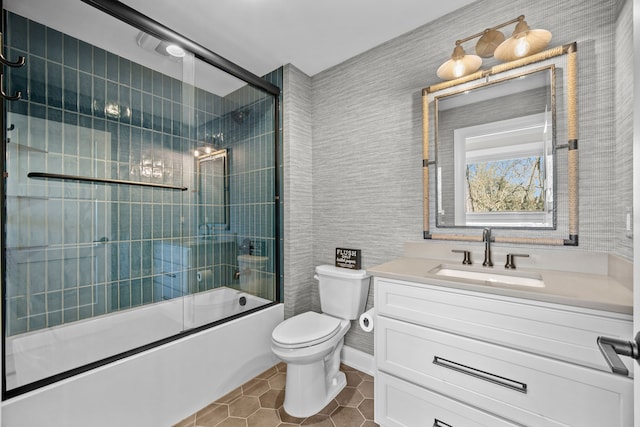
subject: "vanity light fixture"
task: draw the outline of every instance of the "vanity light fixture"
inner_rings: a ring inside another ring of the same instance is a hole
[[[461,45],[462,40],[458,40],[452,54],[451,58],[440,66],[437,71],[437,76],[445,80],[449,80],[465,76],[478,70],[482,64],[482,59],[476,55],[467,55]]]
[[[510,61],[540,52],[547,46],[551,39],[551,34],[548,30],[537,29],[531,30],[525,20],[524,14],[518,17],[462,39],[457,40],[451,58],[441,65],[437,71],[437,76],[444,80],[451,80],[471,74],[478,70],[482,64],[482,58],[489,58],[493,56],[497,59],[504,61]],[[467,55],[461,44],[479,37],[475,50],[478,55]],[[505,40],[504,34],[498,29],[515,23],[516,25],[511,37]]]
[[[537,53],[543,50],[550,42],[552,35],[550,31],[542,29],[531,29],[524,19],[524,15],[518,16],[518,22],[511,37],[500,44],[495,51],[494,56],[501,61],[509,61],[517,59]]]

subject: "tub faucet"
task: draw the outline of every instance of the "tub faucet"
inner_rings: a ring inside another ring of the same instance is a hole
[[[485,244],[484,260],[482,265],[485,267],[492,267],[493,265],[491,258],[491,231],[488,227],[483,229],[482,239]]]

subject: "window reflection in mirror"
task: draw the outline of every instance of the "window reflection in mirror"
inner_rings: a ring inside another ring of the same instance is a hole
[[[470,91],[466,90],[436,97],[437,213],[437,227],[471,226],[555,228],[554,190],[554,67],[550,66],[512,78],[484,84]]]

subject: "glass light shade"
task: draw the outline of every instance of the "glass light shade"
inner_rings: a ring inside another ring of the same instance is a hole
[[[552,36],[551,32],[541,29],[530,30],[525,21],[520,21],[517,25],[512,36],[500,44],[496,49],[494,53],[495,58],[504,61],[511,61],[540,52],[548,45],[551,40]]]
[[[465,54],[464,50],[461,46],[457,45],[453,52],[452,57],[440,66],[437,71],[437,76],[444,80],[450,80],[462,77],[478,70],[482,64],[482,59],[476,55],[469,55]]]
[[[180,58],[184,57],[186,53],[183,48],[177,45],[173,44],[168,44],[165,49],[168,54],[175,57]]]

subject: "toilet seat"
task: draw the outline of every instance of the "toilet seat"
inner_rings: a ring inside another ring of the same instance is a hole
[[[325,341],[336,335],[340,329],[341,323],[340,319],[314,312],[306,312],[290,318],[279,324],[274,330],[272,334],[272,339],[274,343],[283,348],[298,348],[309,347]]]

